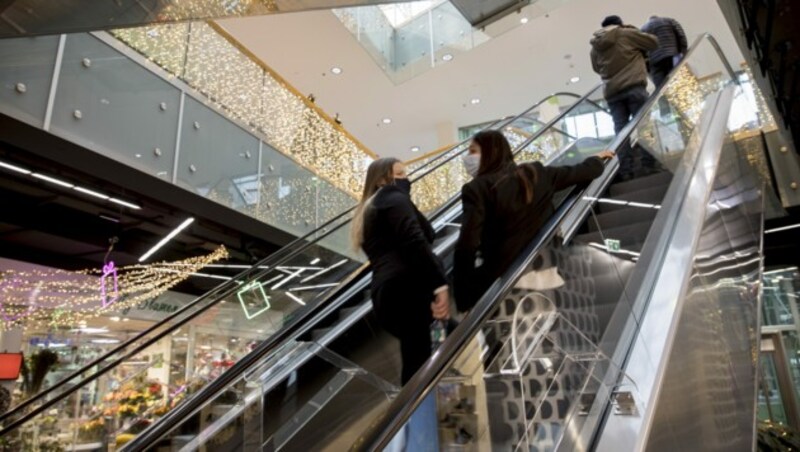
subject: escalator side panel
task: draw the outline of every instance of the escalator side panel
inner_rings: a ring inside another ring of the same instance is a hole
[[[656,406],[653,427],[647,442],[647,451],[688,450],[702,446],[703,450],[750,450],[754,440],[756,366],[753,358],[759,342],[758,301],[762,257],[760,247],[762,232],[762,186],[753,175],[751,169],[739,159],[735,149],[725,149],[708,205],[688,290],[678,324],[675,342],[668,360],[666,374]]]

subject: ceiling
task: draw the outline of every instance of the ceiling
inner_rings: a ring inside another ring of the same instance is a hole
[[[518,112],[550,93],[565,90],[584,93],[600,81],[592,71],[588,57],[590,36],[597,29],[602,18],[609,14],[620,14],[626,22],[641,26],[651,14],[674,17],[682,23],[691,40],[702,32],[710,32],[716,36],[734,66],[742,61],[742,56],[715,0],[674,0],[669,2],[650,0],[573,0],[545,16],[537,17],[442,65],[402,84],[395,85],[348,31],[329,10],[224,20],[219,23],[246,47],[303,93],[313,93],[317,104],[332,116],[338,112],[345,128],[380,156],[393,156],[409,160],[418,154],[411,153],[411,148],[417,146],[424,152],[456,141],[458,127],[484,122]],[[330,71],[333,66],[342,68],[342,74],[334,75]],[[534,5],[522,10],[522,15],[532,14]],[[569,78],[579,76],[580,82],[570,85]],[[520,16],[512,15],[503,20],[518,21]],[[478,97],[481,103],[474,105],[469,101]],[[391,124],[382,124],[383,118],[391,118]]]

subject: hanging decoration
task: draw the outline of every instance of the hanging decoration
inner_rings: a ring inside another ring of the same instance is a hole
[[[20,327],[64,326],[73,327],[88,319],[129,308],[147,300],[157,297],[211,263],[229,257],[224,245],[207,255],[173,262],[164,262],[117,267],[111,260],[101,268],[74,272],[58,270],[36,270],[23,272],[12,270],[0,271],[0,324],[4,330]]]

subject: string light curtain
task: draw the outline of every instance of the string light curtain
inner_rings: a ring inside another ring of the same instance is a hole
[[[74,272],[53,269],[28,271],[0,270],[0,324],[4,330],[20,327],[26,328],[55,327],[73,327],[83,321],[103,315],[110,315],[157,297],[211,263],[228,257],[228,252],[222,245],[210,254],[178,261],[115,267],[113,262],[109,262],[100,269],[90,269]]]
[[[207,97],[230,116],[241,121],[263,136],[270,145],[352,196],[357,198],[368,165],[375,156],[323,112],[311,104],[284,80],[230,40],[218,26],[208,23],[198,22],[150,26],[111,31],[115,37]]]

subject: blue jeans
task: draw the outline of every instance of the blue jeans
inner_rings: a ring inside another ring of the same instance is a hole
[[[438,423],[436,407],[436,390],[432,390],[429,394],[412,415],[407,423],[395,436],[384,450],[384,452],[436,452],[439,450],[438,437]]]

